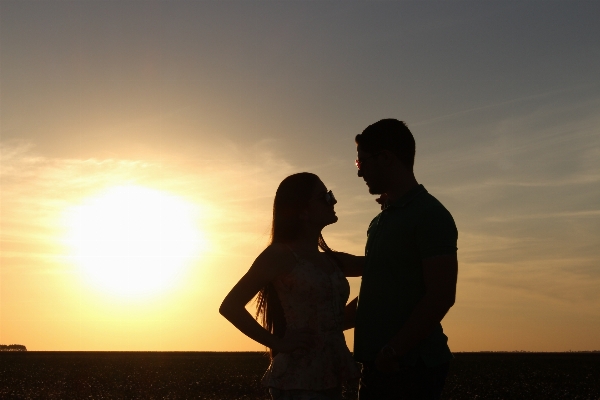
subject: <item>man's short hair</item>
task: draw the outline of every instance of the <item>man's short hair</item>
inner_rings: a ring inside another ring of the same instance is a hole
[[[408,170],[413,171],[415,152],[415,141],[412,134],[404,122],[394,119],[383,119],[371,125],[370,125],[360,134],[356,135],[355,142],[363,151],[374,154],[383,150],[388,150],[397,156],[400,161]]]

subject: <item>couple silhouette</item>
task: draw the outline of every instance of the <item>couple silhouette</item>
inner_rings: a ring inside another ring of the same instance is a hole
[[[377,195],[381,210],[368,227],[364,257],[331,250],[322,236],[323,227],[338,221],[334,207],[337,201],[334,195],[315,174],[304,172],[289,176],[282,181],[275,194],[270,244],[256,259],[248,271],[231,290],[220,307],[220,313],[244,334],[270,349],[271,363],[262,379],[273,400],[342,400],[342,384],[359,378],[359,400],[440,399],[452,355],[440,322],[455,302],[457,271],[457,230],[451,213],[416,180],[413,171],[415,152],[414,137],[404,122],[394,119],[383,119],[369,126],[356,136],[358,176],[364,179],[370,194]],[[347,277],[362,277],[359,296],[348,303],[350,289]],[[343,330],[355,327],[354,354],[346,346]],[[257,300],[256,319],[244,308],[255,296]]]

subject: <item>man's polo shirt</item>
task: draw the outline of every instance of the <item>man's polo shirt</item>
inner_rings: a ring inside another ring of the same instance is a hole
[[[422,260],[433,256],[457,254],[457,231],[455,223],[449,211],[420,184],[396,201],[392,203],[373,219],[368,229],[365,256],[365,260],[356,318],[354,354],[356,360],[363,363],[372,363],[380,349],[396,335],[425,293]],[[420,356],[426,365],[433,366],[449,361],[452,357],[440,323],[434,331],[418,345],[402,358],[401,363],[414,366]]]

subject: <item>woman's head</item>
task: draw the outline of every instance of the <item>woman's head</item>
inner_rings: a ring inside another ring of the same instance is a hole
[[[336,201],[332,193],[328,191],[317,175],[311,173],[303,172],[288,176],[280,184],[276,193],[273,208],[273,219],[271,237],[271,242],[288,242],[297,239],[303,229],[314,229],[319,230],[328,225],[337,221],[337,217],[333,208]]]

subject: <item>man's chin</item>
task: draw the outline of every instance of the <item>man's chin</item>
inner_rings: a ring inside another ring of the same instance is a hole
[[[383,191],[379,189],[375,188],[373,188],[369,186],[368,189],[370,194],[375,195],[379,195],[383,194]]]
[[[377,195],[384,193],[384,190],[380,189],[382,188],[377,187],[377,184],[373,182],[369,182],[365,180],[365,183],[367,187],[370,194]]]

